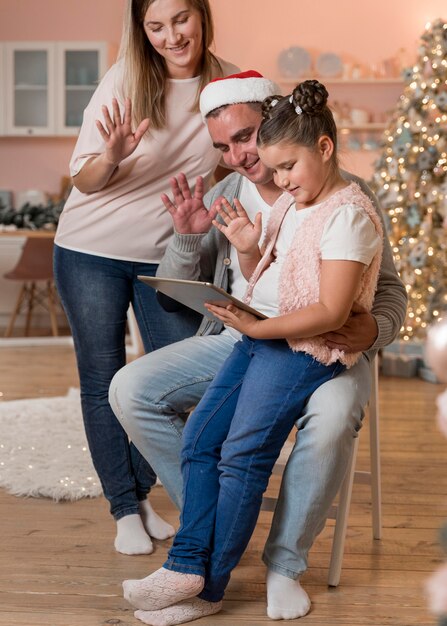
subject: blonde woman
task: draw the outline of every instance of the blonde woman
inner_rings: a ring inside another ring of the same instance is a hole
[[[125,363],[126,310],[132,304],[147,353],[193,334],[199,321],[193,313],[165,313],[158,304],[153,290],[136,279],[139,274],[154,275],[172,232],[172,222],[160,199],[160,194],[168,191],[169,177],[182,169],[190,178],[202,177],[199,184],[206,186],[220,160],[198,110],[198,97],[201,89],[210,79],[230,74],[238,69],[212,54],[209,49],[213,39],[213,24],[208,0],[128,0],[121,49],[118,61],[103,78],[85,111],[83,123],[70,165],[74,186],[62,213],[55,241],[55,274],[57,287],[73,333],[80,380],[83,417],[91,455],[117,527],[115,549],[124,554],[148,554],[153,550],[151,538],[164,539],[173,534],[173,529],[152,510],[147,496],[156,479],[153,471],[128,438],[109,406],[108,389],[112,377]]]

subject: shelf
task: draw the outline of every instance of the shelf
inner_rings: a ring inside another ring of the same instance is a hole
[[[15,85],[14,88],[15,91],[37,91],[46,90],[48,89],[48,85],[34,85],[30,84],[28,85]]]
[[[91,91],[96,89],[97,85],[93,84],[91,84],[86,85],[65,85],[65,87],[66,91]]]
[[[356,85],[381,85],[379,84],[388,85],[403,85],[404,81],[400,77],[384,78],[372,78],[346,79],[334,77],[321,77],[309,76],[311,77],[281,78],[277,79],[278,83],[295,86],[299,82],[315,78],[325,84]]]
[[[387,128],[385,123],[366,123],[364,124],[357,125],[351,124],[344,124],[338,126],[340,132],[343,133],[343,131],[383,131]]]

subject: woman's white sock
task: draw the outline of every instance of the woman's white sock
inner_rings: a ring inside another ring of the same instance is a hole
[[[117,521],[117,533],[114,544],[116,550],[121,553],[129,555],[150,554],[153,552],[153,545],[151,540],[144,527],[143,522],[139,514],[132,514],[123,517]]]
[[[173,526],[161,518],[153,509],[148,499],[140,501],[139,503],[140,511],[140,515],[147,533],[153,538],[159,540],[164,540],[175,535],[175,530]]]

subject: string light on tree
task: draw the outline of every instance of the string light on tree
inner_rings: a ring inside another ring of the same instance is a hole
[[[421,38],[416,65],[403,70],[405,87],[384,137],[382,154],[377,163],[372,184],[381,202],[397,268],[406,287],[409,298],[407,317],[401,331],[401,338],[405,341],[424,339],[429,325],[447,316],[447,22],[439,19],[427,24]]]

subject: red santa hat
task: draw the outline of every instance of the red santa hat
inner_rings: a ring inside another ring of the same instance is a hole
[[[258,72],[252,70],[247,71],[212,80],[201,92],[199,105],[202,116],[205,119],[210,112],[222,106],[226,105],[251,102],[261,102],[267,97],[275,94],[279,92],[278,86],[273,82],[265,78]]]

